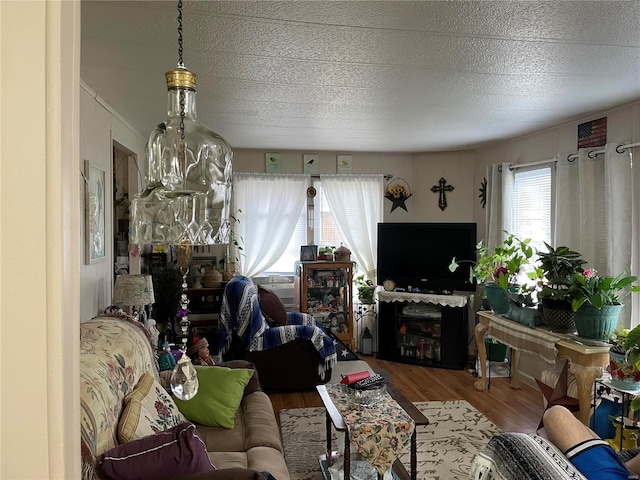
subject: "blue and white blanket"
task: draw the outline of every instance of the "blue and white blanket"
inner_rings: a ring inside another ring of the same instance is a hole
[[[244,348],[250,351],[262,351],[282,345],[296,339],[307,339],[313,343],[319,355],[319,373],[322,378],[327,370],[333,368],[337,360],[335,345],[330,337],[317,325],[311,315],[298,312],[287,312],[287,325],[275,327],[269,327],[259,307],[257,288],[247,276],[235,276],[225,287],[219,325],[220,347],[224,353],[230,346],[234,331],[241,340]]]

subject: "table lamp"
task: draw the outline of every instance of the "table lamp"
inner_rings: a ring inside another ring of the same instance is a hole
[[[119,275],[116,279],[113,298],[113,303],[121,307],[126,306],[132,307],[131,314],[135,319],[144,323],[147,316],[144,307],[148,305],[152,305],[155,301],[154,294],[152,276],[141,274],[131,274],[129,275]],[[143,312],[141,319],[139,312]]]

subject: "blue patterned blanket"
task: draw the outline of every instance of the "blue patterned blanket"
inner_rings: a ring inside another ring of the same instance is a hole
[[[312,316],[305,313],[295,312],[287,312],[287,325],[269,328],[259,307],[257,290],[252,281],[246,276],[235,276],[225,287],[219,325],[220,341],[220,348],[224,352],[230,347],[234,331],[241,340],[244,348],[250,351],[261,351],[276,347],[297,339],[306,339],[312,342],[316,349],[321,360],[319,364],[319,372],[322,377],[328,369],[332,369],[337,360],[336,350],[332,339],[326,334],[322,328],[316,325]]]

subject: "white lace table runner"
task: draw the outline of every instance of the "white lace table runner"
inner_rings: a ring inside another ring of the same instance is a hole
[[[405,302],[428,303],[451,307],[464,307],[468,301],[468,297],[461,295],[442,295],[430,294],[414,293],[391,291],[380,291],[378,294],[378,300],[382,302]]]

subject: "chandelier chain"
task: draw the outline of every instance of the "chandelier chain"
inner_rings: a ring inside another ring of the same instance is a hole
[[[182,22],[182,7],[183,5],[182,0],[178,0],[178,18],[177,16],[178,23],[178,29],[177,27],[178,35],[178,67],[184,67],[183,58],[183,45]]]
[[[177,16],[178,23],[178,68],[184,68],[183,57],[183,45],[182,22],[182,7],[183,5],[182,0],[178,0],[178,18]],[[185,94],[178,88],[178,92],[180,104],[180,135],[181,141],[185,139],[184,129],[185,107]]]

